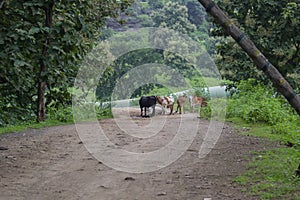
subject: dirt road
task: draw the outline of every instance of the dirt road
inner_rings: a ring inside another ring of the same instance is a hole
[[[75,125],[68,125],[27,131],[20,133],[7,134],[0,136],[0,146],[9,148],[0,152],[0,200],[7,200],[32,199],[51,200],[63,199],[88,200],[154,200],[179,200],[186,199],[191,200],[216,199],[257,199],[249,196],[242,192],[240,187],[232,182],[232,178],[244,172],[252,151],[270,147],[270,143],[261,139],[237,135],[229,125],[225,124],[221,135],[217,143],[210,153],[203,159],[199,159],[199,148],[203,140],[203,135],[209,126],[209,121],[194,118],[199,124],[199,128],[193,143],[181,157],[170,165],[156,171],[145,173],[128,173],[114,170],[92,156],[87,150],[77,134]],[[130,119],[140,127],[149,125],[152,120],[165,120],[163,128],[153,137],[144,139],[126,135],[114,119],[102,119],[99,123],[109,139],[120,148],[141,153],[154,151],[167,144],[175,136],[172,127],[179,127],[181,115],[163,116],[156,116],[152,118],[140,118],[138,112],[132,114]],[[86,123],[82,125],[89,127],[92,123]]]

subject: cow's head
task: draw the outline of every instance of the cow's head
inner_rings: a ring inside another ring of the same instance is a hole
[[[205,98],[202,98],[202,101],[201,106],[207,106],[207,103]]]

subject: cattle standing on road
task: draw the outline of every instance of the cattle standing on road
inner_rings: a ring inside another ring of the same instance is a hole
[[[174,98],[170,96],[169,97],[165,96],[163,97],[157,96],[157,101],[162,107],[162,114],[165,114],[166,109],[169,108],[170,108],[170,114],[169,112],[170,116],[173,112],[174,102]]]
[[[152,107],[153,111],[151,115],[152,116],[156,115],[155,114],[155,107],[157,99],[156,96],[142,96],[139,101],[139,103],[141,111],[141,116],[144,117],[150,117],[150,116],[146,114],[146,112],[147,108],[148,108]],[[143,113],[143,107],[144,109],[144,116]]]
[[[178,96],[177,101],[177,108],[175,113],[177,113],[179,109],[179,113],[179,114],[183,113],[183,106],[186,104],[187,100],[187,96],[186,94],[182,94],[184,95]]]
[[[206,106],[207,104],[206,99],[202,97],[196,96],[190,96],[189,100],[190,102],[190,111],[192,114],[195,105],[196,105],[200,106],[198,108],[198,113],[200,113],[200,110],[202,106]]]

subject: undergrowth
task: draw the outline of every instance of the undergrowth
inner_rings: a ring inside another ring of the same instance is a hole
[[[294,110],[284,98],[276,93],[273,88],[268,87],[252,79],[250,79],[242,82],[238,86],[238,92],[234,94],[224,102],[224,99],[213,99],[209,102],[208,106],[201,109],[201,117],[209,119],[212,118],[217,118],[222,115],[217,113],[226,113],[226,119],[238,118],[250,125],[252,124],[256,125],[263,124],[270,127],[272,136],[277,138],[284,143],[290,146],[300,146],[300,118]],[[216,107],[219,110],[212,112],[212,106]]]
[[[300,128],[299,117],[296,112],[292,109],[284,98],[278,95],[273,89],[251,79],[246,81],[242,81],[238,86],[238,92],[227,100],[226,119],[234,123],[238,129],[242,129],[241,133],[258,137],[263,137],[275,141],[279,141],[282,146],[270,150],[255,152],[253,158],[248,167],[248,171],[234,179],[235,182],[244,186],[244,191],[261,199],[300,199],[300,178],[296,176],[295,172],[300,162]],[[209,118],[212,116],[210,105],[208,107],[201,110],[201,116]]]
[[[26,121],[19,120],[12,124],[8,124],[6,125],[2,124],[0,127],[0,134],[23,131],[29,128],[36,128],[34,129],[52,126],[56,126],[61,125],[70,124],[74,123],[73,115],[76,110],[77,109],[73,109],[71,105],[57,105],[59,106],[51,107],[47,107],[47,118],[45,121],[37,123],[35,119],[33,118],[30,120],[24,120]],[[99,119],[112,117],[111,109],[109,104],[107,107],[103,107],[94,105],[91,105],[89,110],[86,109],[86,105],[84,108],[85,108],[84,112],[80,112],[82,113],[81,119],[78,120],[86,121],[89,119]]]

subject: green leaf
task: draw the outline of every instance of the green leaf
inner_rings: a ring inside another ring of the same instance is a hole
[[[32,27],[29,31],[30,36],[31,35],[34,34],[39,33],[41,29],[37,27]]]
[[[20,67],[24,66],[29,65],[29,64],[21,60],[15,60],[14,63],[15,68],[16,67]]]

